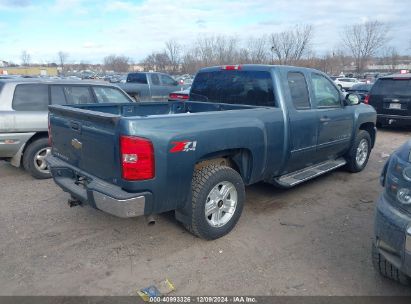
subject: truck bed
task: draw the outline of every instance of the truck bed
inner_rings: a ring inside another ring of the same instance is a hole
[[[143,102],[128,104],[114,104],[110,105],[104,104],[92,104],[69,106],[74,109],[77,108],[88,111],[100,112],[117,116],[127,117],[138,116],[145,117],[157,115],[183,114],[188,113],[196,113],[218,111],[249,109],[255,108],[257,107],[246,105],[222,104],[217,103],[195,102],[191,101],[187,102],[174,101],[176,102]]]

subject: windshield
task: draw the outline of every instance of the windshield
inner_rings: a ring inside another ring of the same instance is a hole
[[[356,84],[358,85],[354,85],[351,89],[352,90],[365,91],[369,91],[371,89],[372,85],[370,84]]]
[[[389,95],[411,95],[411,79],[392,79],[389,78],[385,79],[380,79],[378,80],[378,84],[375,85],[375,91],[373,92],[374,94]]]
[[[221,71],[202,72],[198,73],[192,85],[190,95],[190,99],[194,101],[205,101],[218,103],[241,104],[245,105],[268,106],[272,107],[275,106],[273,84],[270,73],[265,71],[257,71],[219,70]]]

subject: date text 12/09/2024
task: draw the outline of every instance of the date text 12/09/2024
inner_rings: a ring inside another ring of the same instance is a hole
[[[259,303],[255,297],[243,296],[233,296],[229,297],[225,296],[198,296],[194,297],[190,296],[167,296],[163,297],[150,297],[148,302],[155,303]]]

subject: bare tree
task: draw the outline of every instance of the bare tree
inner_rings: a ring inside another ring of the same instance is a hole
[[[277,33],[273,33],[270,38],[271,46],[271,50],[276,58],[280,64],[290,64],[295,63],[301,59],[310,49],[313,35],[313,29],[312,25],[298,25],[291,29],[283,32]]]
[[[167,54],[169,62],[171,66],[171,71],[172,73],[176,73],[180,69],[181,57],[182,46],[176,41],[171,39],[165,43],[165,53]]]
[[[21,54],[21,61],[23,66],[28,66],[30,65],[31,57],[29,53],[25,50],[23,50]]]
[[[149,71],[152,70],[154,71],[169,72],[171,67],[170,60],[166,52],[164,51],[162,52],[154,52],[149,55],[143,60],[142,64],[144,65],[144,69]]]
[[[64,72],[64,67],[66,63],[68,56],[69,56],[68,53],[61,51],[59,51],[58,54],[58,60],[60,64],[60,66],[63,72]]]
[[[113,54],[112,55],[106,56],[103,61],[105,70],[108,70],[118,72],[127,72],[129,69],[131,61],[129,57],[123,56],[117,56]]]
[[[390,67],[390,71],[393,72],[395,72],[400,59],[400,56],[395,47],[390,46],[385,48],[384,48],[382,52],[382,64],[387,65]]]
[[[388,28],[385,24],[378,21],[369,21],[362,24],[354,24],[345,28],[342,34],[342,40],[351,53],[355,60],[357,72],[362,72],[368,59],[376,53],[388,40],[387,33],[388,35]]]
[[[249,58],[251,63],[260,64],[266,63],[268,60],[268,55],[267,48],[268,40],[266,36],[261,36],[263,37],[250,38],[248,39],[247,44],[247,50],[249,54]]]

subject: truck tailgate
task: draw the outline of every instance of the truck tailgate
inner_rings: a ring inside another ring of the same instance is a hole
[[[73,166],[109,182],[113,182],[121,176],[120,165],[120,160],[118,148],[118,135],[116,132],[120,116],[111,114],[63,106],[50,106],[49,122],[52,139],[52,154]]]

